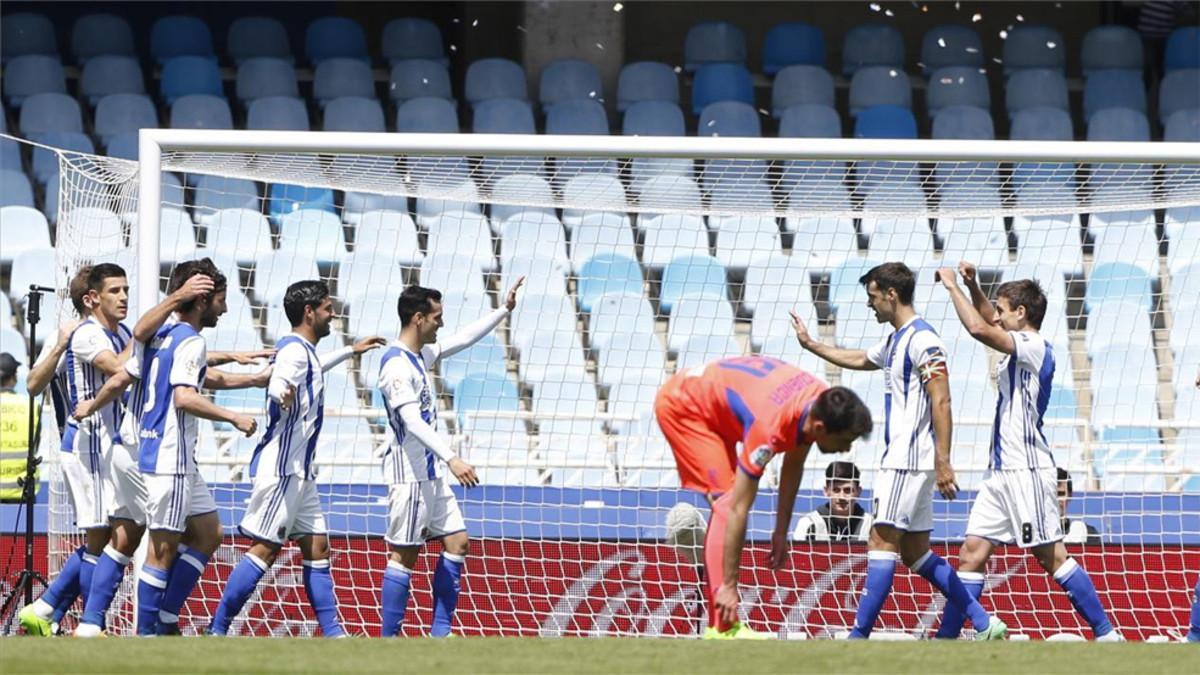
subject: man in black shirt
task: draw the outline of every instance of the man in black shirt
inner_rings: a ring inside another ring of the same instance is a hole
[[[852,461],[833,461],[826,467],[824,494],[830,501],[800,518],[793,534],[793,539],[814,542],[836,542],[865,541],[871,529],[871,517],[857,501],[861,494],[860,471]]]

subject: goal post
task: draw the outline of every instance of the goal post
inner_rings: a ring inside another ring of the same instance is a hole
[[[231,310],[207,336],[222,349],[269,347],[282,334],[281,287],[314,274],[331,281],[338,318],[318,354],[370,333],[396,337],[395,297],[406,284],[422,283],[445,291],[446,335],[497,306],[513,279],[528,277],[516,311],[482,342],[438,366],[439,424],[465,459],[480,467],[485,487],[458,492],[473,540],[458,619],[464,634],[694,636],[704,616],[690,535],[668,528],[668,513],[682,502],[708,512],[701,497],[679,489],[670,452],[652,416],[654,391],[671,373],[716,357],[747,354],[782,358],[859,392],[882,425],[883,379],[828,366],[797,346],[787,311],[795,308],[826,341],[863,349],[886,334],[866,309],[858,277],[878,261],[903,260],[919,275],[915,304],[948,343],[955,421],[954,459],[966,496],[936,504],[934,542],[942,555],[956,554],[972,496],[987,466],[998,356],[970,339],[932,275],[937,267],[977,261],[989,291],[1002,281],[1032,276],[1044,284],[1051,304],[1043,330],[1061,356],[1045,429],[1057,459],[1073,478],[1070,519],[1096,527],[1098,540],[1071,543],[1127,637],[1174,635],[1186,623],[1187,599],[1200,565],[1200,400],[1189,387],[1200,365],[1193,289],[1200,289],[1200,153],[1194,143],[1156,143],[400,134],[156,129],[141,131],[139,161],[105,203],[83,181],[96,167],[63,155],[59,222],[108,202],[129,227],[120,259],[136,266],[136,311],[157,303],[171,262],[209,255],[230,278]],[[319,462],[342,619],[355,630],[376,632],[385,490],[377,459],[389,433],[374,388],[379,359],[370,353],[334,370]],[[865,566],[863,543],[795,540],[788,569],[773,573],[764,564],[775,504],[776,475],[769,471],[749,523],[743,610],[753,626],[787,637],[831,637],[851,624]],[[1038,638],[1085,632],[1065,596],[1016,548],[997,553],[990,567],[985,602],[1017,631]],[[298,557],[289,548],[233,629],[243,635],[310,635],[315,628],[300,590]],[[236,524],[248,494],[249,441],[218,425],[205,426],[201,461],[227,527]],[[942,604],[923,582],[903,571],[882,617],[885,632],[931,635]],[[842,456],[810,454],[793,523],[823,502],[823,471],[830,460],[847,459],[860,465],[867,511],[882,443],[880,432]],[[183,614],[185,630],[203,630],[245,541],[231,533]],[[429,627],[430,557],[420,562],[407,633]],[[217,400],[257,414],[262,392]],[[77,246],[57,255],[64,271],[92,258]]]

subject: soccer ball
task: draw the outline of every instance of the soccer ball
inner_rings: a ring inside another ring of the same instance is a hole
[[[667,512],[667,542],[676,549],[677,554],[694,564],[702,560],[702,548],[707,525],[705,518],[699,509],[689,503],[679,502]]]

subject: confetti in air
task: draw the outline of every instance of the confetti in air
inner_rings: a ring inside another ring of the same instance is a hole
[[[605,48],[602,43],[595,43],[596,48],[602,50],[606,49]]]
[[[473,20],[472,25],[472,27],[477,27],[479,22],[477,18],[476,20]]]
[[[881,11],[881,6],[877,3],[869,3],[869,8],[873,11],[877,12]]]
[[[1018,22],[1022,22],[1025,20],[1024,19],[1023,15],[1019,14],[1017,14],[1015,18]]]
[[[977,13],[972,16],[972,22],[978,22],[982,20],[982,15],[979,13]]]
[[[946,47],[946,42],[944,38],[939,37],[937,41],[939,47],[944,48]]]
[[[1002,39],[1007,39],[1008,35],[1008,31],[1006,30],[1003,30],[999,31],[999,37]]]
[[[888,9],[884,11],[885,15],[889,17],[894,17],[894,14],[892,10]]]
[[[613,5],[612,9],[614,12],[618,12],[622,11],[623,7],[622,3],[618,2]]]
[[[1057,43],[1052,41],[1047,41],[1046,45],[1047,45],[1048,48],[1053,49],[1057,47]]]

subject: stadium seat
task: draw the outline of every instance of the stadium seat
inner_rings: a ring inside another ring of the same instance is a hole
[[[1200,142],[1200,108],[1177,111],[1170,116],[1165,123],[1164,140],[1179,142]]]
[[[47,185],[41,208],[43,214],[52,225],[57,222],[60,185],[58,181],[53,181]]]
[[[813,104],[791,105],[782,112],[779,130],[779,137],[793,137],[837,138],[842,136],[841,122],[840,117],[832,106]]]
[[[460,130],[457,113],[454,104],[446,99],[427,97],[422,97],[408,100],[398,106],[396,117],[396,131],[401,132],[424,133],[456,133]]]
[[[1006,108],[1011,119],[1020,111],[1037,107],[1050,107],[1069,112],[1067,83],[1061,70],[1045,68],[1028,68],[1013,73],[1006,85]]]
[[[47,17],[41,14],[22,12],[4,14],[0,30],[0,40],[3,58],[6,62],[26,55],[58,55],[58,51],[55,28]]]
[[[118,134],[136,132],[143,128],[155,128],[159,126],[156,108],[148,96],[137,94],[110,94],[100,99],[96,106],[94,118],[94,132],[103,144],[107,144],[109,140]],[[98,57],[94,62],[106,57]]]
[[[568,373],[586,376],[586,372],[583,352],[578,333],[572,331],[539,331],[532,335],[527,346],[522,352],[518,367],[518,372],[522,381],[535,388],[543,383],[561,379]]]
[[[255,57],[238,62],[236,79],[236,97],[244,106],[254,100],[268,97],[299,97],[299,89],[295,70],[292,63],[289,59],[273,57]]]
[[[168,59],[163,65],[160,81],[160,95],[168,107],[181,97],[191,95],[208,95],[224,98],[224,93],[221,75],[216,62],[206,57],[190,56],[179,56]]]
[[[683,112],[676,104],[665,101],[640,101],[630,105],[624,114],[622,131],[623,135],[658,136],[682,136],[686,134]],[[632,179],[635,184],[641,183],[660,175],[679,176],[692,174],[693,161],[685,158],[633,158],[630,169]]]
[[[62,93],[38,93],[26,98],[21,108],[19,126],[21,133],[27,136],[50,132],[83,132],[82,114],[76,100]]]
[[[427,255],[458,253],[470,256],[477,261],[477,265],[483,272],[495,272],[497,268],[493,253],[491,229],[486,219],[480,213],[454,212],[444,213],[430,224],[426,251]]]
[[[280,21],[272,17],[250,16],[242,16],[233,20],[229,27],[226,38],[226,52],[239,68],[246,62],[253,59],[268,58],[286,61],[289,65],[294,62],[287,30]]]
[[[676,359],[676,366],[677,370],[701,365],[725,357],[742,355],[743,350],[733,336],[719,335],[709,335],[707,336],[696,336],[689,340],[679,349]]]
[[[315,66],[325,60],[333,58],[350,58],[370,63],[370,57],[368,53],[365,34],[361,25],[351,18],[332,16],[315,19],[309,24],[305,33],[305,52],[308,62]]]
[[[459,428],[466,434],[518,434],[524,438],[524,425],[516,415],[520,408],[520,400],[517,388],[503,372],[478,372],[464,375],[455,389],[454,406]],[[474,412],[504,412],[513,413],[513,417],[473,416]]]
[[[30,206],[5,204],[0,210],[0,263],[9,264],[29,250],[47,250],[51,249],[49,226],[45,217],[38,211]],[[7,174],[5,179],[6,193],[9,183]],[[19,288],[17,285],[10,288]]]
[[[411,17],[404,17],[390,20],[384,27],[382,35],[382,56],[393,67],[402,61],[419,59],[437,62],[444,68],[449,67],[449,61],[446,55],[441,33],[436,24],[426,19]]]
[[[382,107],[376,99],[351,96],[345,96],[328,101],[325,105],[323,127],[324,131],[350,131],[382,133],[386,131],[385,120]],[[355,162],[352,158],[347,162]]]
[[[1090,74],[1085,83],[1083,97],[1084,120],[1090,120],[1099,111],[1111,108],[1126,108],[1135,110],[1145,114],[1147,108],[1146,91],[1140,70],[1097,70]]]
[[[577,59],[560,59],[550,62],[542,71],[539,84],[539,101],[544,110],[555,104],[564,101],[581,100],[604,101],[603,87],[598,69],[593,64]]]
[[[520,211],[510,216],[499,225],[501,237],[501,265],[506,265],[515,258],[539,255],[553,258],[565,270],[569,269],[569,259],[566,246],[566,235],[561,223],[554,214],[536,211]]]
[[[17,141],[5,138],[0,138],[0,168],[9,171],[21,172],[23,169],[21,153],[21,145]]]
[[[1102,25],[1091,29],[1084,36],[1081,51],[1082,70],[1085,76],[1089,78],[1098,71],[1113,69],[1126,69],[1141,72],[1143,68],[1143,47],[1142,40],[1138,32],[1128,26],[1112,25]]]
[[[865,108],[883,105],[912,109],[912,92],[908,76],[899,68],[888,66],[869,66],[857,69],[851,80],[849,98],[850,114],[855,117]]]
[[[1191,264],[1200,259],[1200,207],[1177,207],[1166,210],[1164,231],[1169,242],[1167,259],[1169,272],[1174,276]]]
[[[778,302],[790,306],[810,306],[813,302],[810,285],[806,256],[800,254],[794,249],[792,255],[784,255],[779,251],[757,257],[754,264],[747,269],[743,289],[742,309],[756,315],[760,305]]]
[[[1141,268],[1125,263],[1105,263],[1096,265],[1088,279],[1085,297],[1085,309],[1089,312],[1103,303],[1114,302],[1127,302],[1148,308],[1151,304],[1151,280]]]
[[[195,56],[215,59],[211,33],[206,23],[200,18],[188,16],[168,16],[157,19],[151,27],[150,40],[150,55],[158,63],[162,65],[172,58],[184,56]]]
[[[655,334],[655,316],[645,296],[638,287],[634,293],[607,293],[598,297],[593,304],[588,319],[588,334],[591,348],[601,353],[608,349],[617,335],[633,333]]]
[[[546,122],[545,133],[550,134],[598,135],[609,135],[607,115],[602,104],[594,100],[581,99],[564,101],[549,105],[546,110]]]
[[[509,327],[509,340],[512,347],[522,353],[526,352],[535,334],[542,332],[575,333],[577,316],[572,301],[557,287],[552,293],[536,294],[532,291],[528,292],[514,310]]]
[[[761,137],[761,124],[757,110],[748,104],[731,100],[711,103],[704,108],[700,115],[697,135],[702,136],[752,137]]]
[[[528,100],[528,87],[524,71],[516,62],[501,58],[487,58],[474,61],[468,66],[464,88],[465,98],[473,106],[490,99],[509,99]]]
[[[941,67],[930,75],[926,96],[926,105],[930,117],[936,120],[937,116],[943,109],[954,106],[973,107],[987,112],[992,108],[988,82],[985,74],[978,67]]]
[[[20,109],[27,97],[48,93],[66,95],[66,86],[63,68],[57,56],[37,55],[27,55],[14,58],[6,64],[4,71],[3,94],[9,105],[16,109]]]
[[[993,121],[988,110],[969,106],[956,105],[942,108],[934,119],[932,126],[932,137],[936,139],[982,140],[993,140],[995,137]]]
[[[1096,309],[1087,315],[1086,348],[1089,358],[1095,358],[1102,352],[1115,345],[1130,345],[1151,350],[1153,341],[1150,315],[1143,306],[1118,301],[1099,305]]]
[[[336,57],[323,59],[316,65],[313,83],[313,96],[322,107],[334,98],[349,96],[368,98],[375,98],[375,92],[373,74],[367,62],[353,58]]]
[[[556,214],[553,205],[555,199],[549,183],[541,176],[524,174],[513,174],[498,179],[491,186],[489,192],[500,199],[516,202],[515,204],[496,203],[491,206],[490,213],[493,224],[498,224],[519,213],[526,212],[542,212],[552,217]]]
[[[844,36],[842,55],[843,59],[843,74],[849,78],[860,68],[874,66],[889,66],[903,69],[905,62],[905,53],[903,37],[896,28],[883,24],[862,24],[849,29]]]
[[[4,185],[4,190],[0,192],[0,207],[6,207],[15,206],[32,208],[34,204],[32,187],[24,172],[10,169],[0,169],[0,184]]]
[[[617,95],[617,111],[624,112],[635,103],[650,101],[658,101],[679,104],[680,98],[678,78],[675,72],[669,65],[660,62],[640,61],[626,64],[622,67],[618,78]]]
[[[677,257],[685,255],[706,256],[709,251],[708,229],[700,215],[684,214],[661,215],[643,216],[639,219],[639,226],[645,233],[642,260],[647,268],[653,270],[661,270],[673,262]]]
[[[476,107],[473,123],[473,132],[478,133],[498,133],[531,134],[537,133],[532,110],[527,101],[509,98],[493,98],[479,103]]]
[[[505,258],[499,288],[505,290],[513,287],[519,278],[525,277],[523,292],[527,295],[541,295],[567,297],[567,275],[570,270],[563,262],[552,257],[535,253],[528,255],[521,255]]]
[[[720,101],[739,101],[750,105],[754,104],[753,82],[750,73],[743,65],[736,63],[712,63],[703,65],[696,70],[692,85],[692,103],[693,113],[697,115],[709,104]]]
[[[279,250],[288,250],[315,258],[318,263],[333,263],[347,255],[341,219],[338,215],[329,211],[300,208],[283,214],[279,218]]]
[[[1152,210],[1113,212],[1091,215],[1089,230],[1094,239],[1093,258],[1096,264],[1112,262],[1124,262],[1140,268],[1150,277],[1157,277],[1159,266],[1159,238],[1155,231],[1155,217]]]
[[[26,365],[30,363],[29,355],[26,346],[25,336],[7,324],[0,326],[0,350],[13,356],[19,364]]]
[[[569,178],[563,187],[563,223],[570,232],[587,213],[594,211],[626,211],[628,206],[624,186],[617,177],[611,175],[586,173]]]
[[[100,99],[111,94],[144,94],[145,92],[141,68],[134,58],[122,56],[98,56],[91,59],[83,66],[80,78],[80,95],[85,97],[90,105],[95,106]]]
[[[261,212],[261,197],[255,183],[249,180],[207,175],[198,175],[196,182],[194,196],[194,205],[197,222],[202,222],[215,216],[217,212],[226,209],[241,209],[257,212]]]
[[[685,253],[667,264],[664,268],[660,293],[660,309],[665,314],[669,314],[677,301],[686,295],[707,295],[724,299],[727,295],[726,275],[724,268],[716,258],[705,255],[689,255]]]
[[[755,259],[763,255],[781,251],[780,233],[778,224],[774,217],[756,216],[736,216],[725,219],[717,235],[716,248],[716,256],[728,270],[738,273],[743,273],[754,264]]]
[[[1074,134],[1070,116],[1064,109],[1047,107],[1034,107],[1020,110],[1012,119],[1010,135],[1013,140],[1073,140]]]
[[[1052,69],[1061,73],[1065,70],[1066,56],[1066,46],[1061,34],[1055,29],[1048,26],[1019,24],[1009,31],[1002,48],[1002,59],[1006,76],[1010,76],[1022,70],[1031,69]]]
[[[389,252],[363,248],[357,250],[339,263],[337,275],[337,294],[343,303],[354,307],[359,299],[366,297],[373,289],[385,287],[400,277],[401,271],[396,259]]]
[[[627,215],[616,213],[590,212],[585,214],[573,231],[568,228],[572,235],[571,255],[573,268],[577,271],[581,270],[584,264],[601,254],[608,253],[623,256],[630,259],[636,259],[635,246],[630,220]]]
[[[792,253],[803,257],[806,266],[814,272],[827,272],[850,256],[858,255],[858,238],[854,225],[854,217],[847,215],[839,216],[829,215],[825,216],[788,216],[784,222],[784,231],[793,233]],[[830,195],[840,195],[845,213],[850,211],[850,202],[844,186],[839,183],[813,183],[813,187],[823,194],[822,202],[833,207],[839,197]],[[791,212],[797,212],[797,204],[803,203],[801,199],[792,202]],[[798,191],[796,195],[804,194]]]
[[[1059,215],[1016,216],[1013,220],[1013,231],[1018,240],[1017,251],[1017,263],[1023,265],[1048,264],[1052,265],[1062,273],[1073,275],[1081,274],[1083,270],[1080,221],[1077,214]]]
[[[336,213],[333,194],[328,188],[310,187],[299,185],[279,183],[273,183],[268,186],[267,195],[267,214],[273,222],[278,223],[285,214],[302,209],[312,209]]]
[[[375,204],[368,204],[371,208],[363,211],[355,224],[354,252],[382,252],[395,257],[397,263],[403,266],[416,267],[424,261],[417,240],[417,231],[415,223],[405,210],[397,210],[386,208],[387,202],[382,202],[378,208]]]
[[[854,137],[859,138],[917,138],[916,122],[910,110],[896,106],[884,105],[867,108],[860,112],[855,124],[855,130]]]
[[[972,217],[940,218],[937,223],[937,231],[942,240],[943,261],[948,261],[952,264],[957,261],[970,260],[982,268],[997,268],[1008,262],[1008,237],[1004,227],[1004,218],[1000,217],[981,215]],[[999,207],[999,195],[993,192],[995,204]]]
[[[476,184],[470,178],[463,178],[461,182],[448,188],[442,187],[443,183],[438,180],[438,193],[446,199],[441,199],[417,197],[415,201],[417,225],[423,229],[428,229],[433,221],[443,213],[454,213],[465,212],[479,214],[481,210],[479,193]]]
[[[255,264],[253,288],[254,297],[262,304],[281,304],[287,287],[297,279],[319,279],[318,262],[312,257],[305,255],[300,250],[286,249],[271,252],[259,257]]]
[[[533,390],[531,411],[538,426],[539,436],[561,435],[566,437],[559,440],[567,445],[562,454],[569,457],[581,444],[585,446],[592,437],[602,433],[601,424],[596,415],[598,404],[595,384],[585,373],[582,377],[577,373],[567,373],[562,380],[551,380],[543,383]],[[546,452],[549,446],[541,445],[542,452]],[[590,471],[585,468],[584,473]]]
[[[253,210],[242,208],[225,208],[216,212],[201,222],[207,228],[206,249],[213,251],[217,256],[236,261],[240,265],[251,265],[258,258],[266,255],[272,251],[270,226],[267,220],[257,209]]]
[[[822,67],[810,65],[791,65],[779,71],[774,80],[772,87],[772,114],[777,118],[781,117],[786,109],[798,105],[817,105],[831,108],[835,105],[834,86],[832,75]]]
[[[250,102],[248,106],[246,129],[255,130],[275,130],[308,131],[310,127],[308,112],[302,100],[297,98],[278,96],[258,98]]]
[[[95,148],[88,136],[78,132],[47,132],[33,135],[32,140],[44,145],[64,150],[73,153],[95,154]],[[43,185],[52,179],[57,180],[59,175],[59,157],[57,153],[46,149],[35,147],[32,153],[32,165],[34,180]]]
[[[768,76],[776,75],[790,66],[799,65],[815,66],[824,68],[826,61],[826,50],[824,34],[819,27],[803,22],[791,22],[774,25],[766,34],[762,49],[763,72]]]
[[[984,63],[982,42],[977,32],[969,27],[958,25],[943,25],[933,27],[926,31],[922,39],[921,62],[924,72],[928,74],[943,68],[962,67],[978,70]]]
[[[1200,68],[1183,69],[1173,70],[1167,73],[1160,83],[1159,94],[1159,119],[1164,122],[1170,118],[1172,114],[1180,110],[1200,109]]]
[[[664,175],[652,177],[633,186],[639,203],[643,208],[649,210],[659,206],[665,211],[682,209],[698,211],[701,207],[701,198],[700,189],[692,178],[682,175]],[[649,218],[655,217],[654,213],[643,213],[638,217],[637,226],[639,231],[645,230]]]
[[[747,175],[745,181],[722,180],[718,179],[712,182],[709,198],[710,206],[714,212],[709,217],[708,225],[713,232],[720,232],[724,222],[753,214],[773,213],[775,209],[775,198],[765,180],[751,181]]]
[[[1193,69],[1200,68],[1200,28],[1193,26],[1182,26],[1174,30],[1168,37],[1165,47],[1163,61],[1165,70],[1170,71],[1184,69]]]
[[[192,95],[179,98],[170,108],[170,128],[227,129],[233,129],[232,113],[226,100],[220,97],[205,95]]]
[[[806,301],[779,298],[767,300],[760,299],[751,324],[750,343],[752,348],[761,349],[774,338],[786,337],[796,343],[790,312],[795,310],[810,328],[815,331],[817,324],[817,316],[815,307],[810,298]],[[799,359],[789,359],[794,363]],[[797,354],[805,350],[797,350]],[[817,372],[824,371],[820,367]]]
[[[56,232],[57,236],[67,241],[79,241],[91,253],[98,255],[112,254],[124,248],[125,242],[124,227],[118,215],[106,208],[94,207],[80,207],[67,212],[64,219],[59,222]]]
[[[594,306],[603,296],[611,294],[624,294],[641,295],[643,291],[643,275],[636,259],[615,252],[598,254],[583,263],[578,273],[577,290],[580,312],[591,312]]]
[[[474,297],[485,297],[486,292],[477,260],[470,255],[453,252],[436,253],[432,252],[421,261],[419,275],[421,285],[440,290],[445,297],[467,298]]]
[[[890,260],[899,260],[914,268],[929,265],[933,254],[932,241],[928,218],[924,216],[884,215],[865,215],[860,218],[860,233],[869,239],[868,250],[870,254]],[[887,185],[872,189],[866,196],[863,207],[868,212],[879,214],[889,208],[901,208],[918,212],[926,209],[924,193],[918,185],[905,184],[895,186]]]
[[[1135,141],[1146,142],[1150,140],[1150,129],[1148,121],[1143,113],[1133,109],[1113,107],[1100,110],[1090,117],[1087,132],[1089,141]],[[1125,170],[1126,174],[1130,172],[1129,168]]]
[[[448,68],[439,61],[424,59],[407,59],[394,62],[390,72],[388,97],[397,103],[418,98],[427,97],[441,98],[453,102],[454,100]]]
[[[100,56],[117,56],[132,57],[136,55],[132,30],[129,23],[122,17],[112,14],[88,14],[77,18],[73,24],[71,38],[72,51],[78,63],[85,64],[88,60]]]
[[[747,57],[745,33],[738,26],[722,21],[711,21],[694,24],[689,30],[685,38],[684,51],[685,69],[690,72],[696,71],[704,65],[715,64],[745,64]]]
[[[597,379],[600,385],[616,388],[621,382],[656,382],[662,378],[665,367],[665,357],[662,345],[658,337],[652,332],[624,332],[611,335],[597,359]],[[611,408],[612,398],[610,393],[610,412],[614,412]]]
[[[668,328],[667,345],[668,352],[676,352],[684,347],[692,338],[708,336],[733,337],[734,333],[732,308],[729,302],[724,298],[702,295],[684,295],[675,302],[672,309]]]

